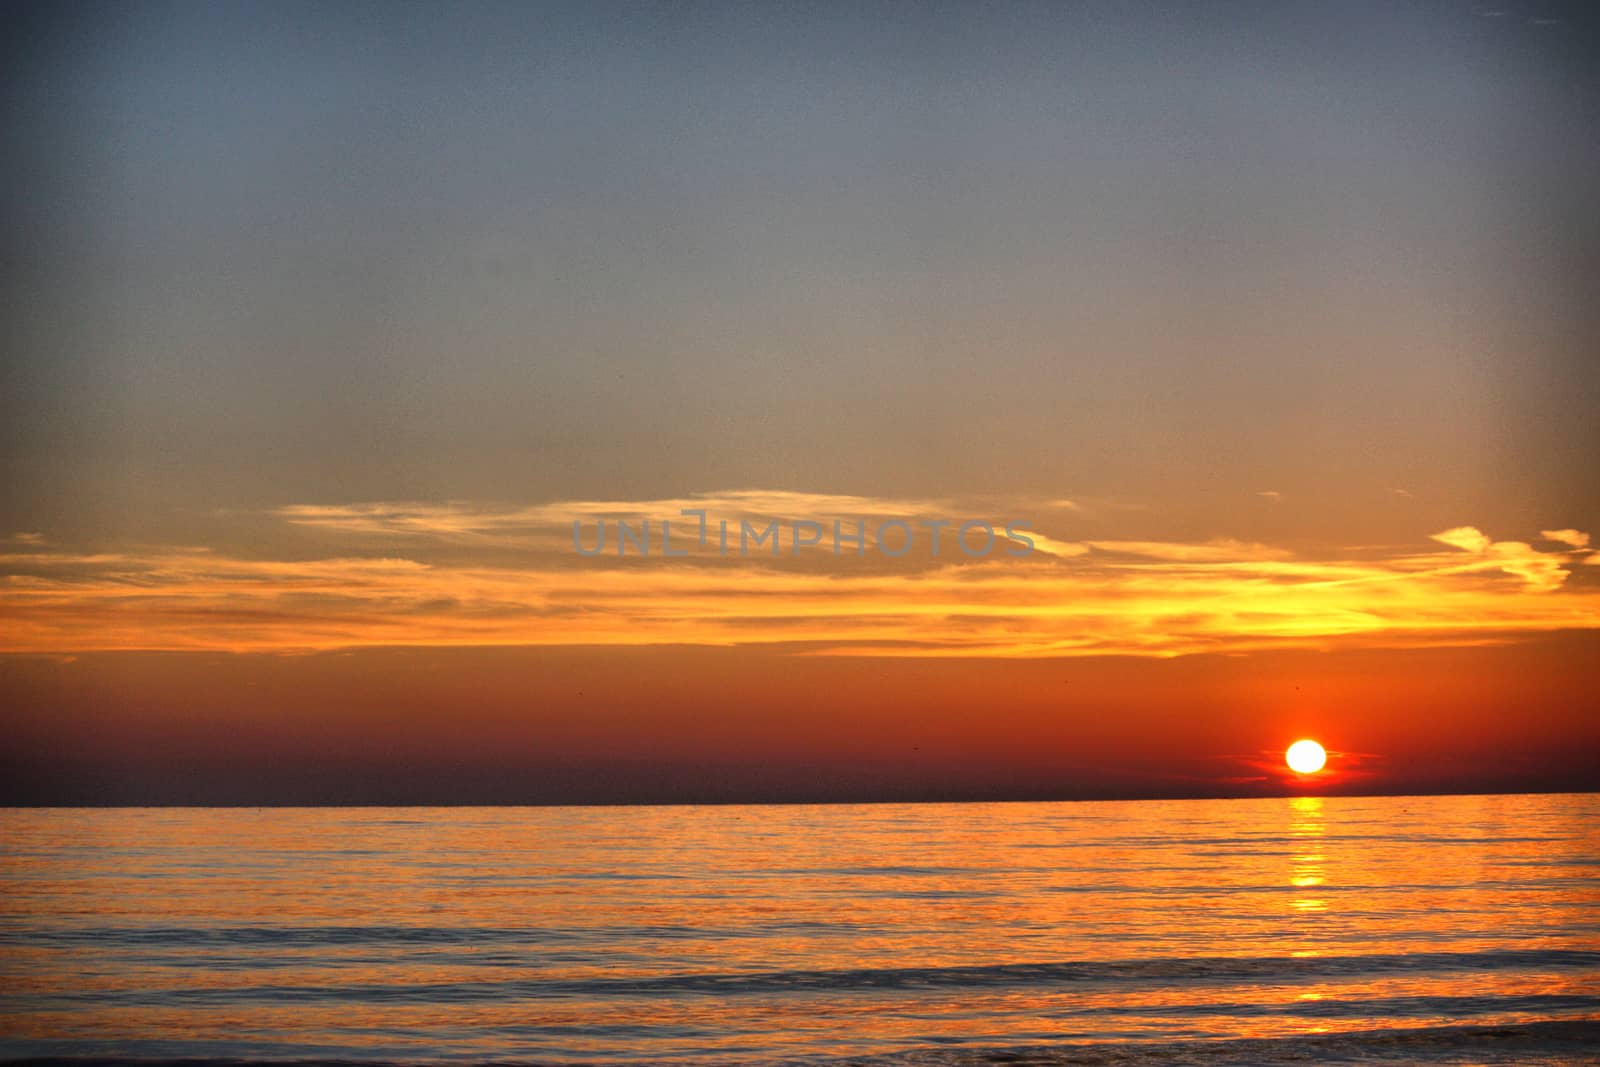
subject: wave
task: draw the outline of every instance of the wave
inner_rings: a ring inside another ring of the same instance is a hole
[[[1355,955],[1326,957],[1234,957],[1166,958],[956,966],[714,973],[647,976],[529,979],[401,984],[271,985],[224,989],[112,990],[55,993],[25,999],[34,1004],[91,1002],[102,1005],[198,1004],[251,1001],[280,1002],[334,999],[366,1003],[414,1002],[453,1003],[546,997],[652,997],[686,995],[740,996],[779,993],[901,990],[1137,986],[1169,988],[1178,983],[1284,983],[1392,976],[1523,971],[1566,972],[1600,970],[1600,951],[1548,949]]]
[[[1521,1067],[1563,1067],[1594,1062],[1594,1049],[1600,1046],[1600,1019],[1589,1018],[1508,1025],[1468,1025],[1381,1029],[1288,1037],[1191,1040],[1076,1041],[1014,1046],[927,1045],[869,1055],[792,1057],[662,1056],[679,1067],[702,1065],[709,1067],[963,1067],[1130,1067],[1134,1065],[1206,1065],[1212,1067],[1273,1067],[1311,1063],[1390,1063],[1443,1065],[1517,1064]],[[0,1051],[0,1063],[23,1058],[45,1067],[293,1067],[315,1063],[327,1067],[421,1067],[445,1062],[443,1057],[374,1058],[331,1048],[300,1056],[283,1052],[264,1058],[159,1054],[160,1043],[150,1042],[151,1056],[97,1041],[78,1046],[82,1054],[52,1057],[49,1042],[29,1042],[27,1052],[14,1056]],[[599,1057],[585,1060],[484,1058],[503,1067],[536,1063],[541,1067],[605,1067],[611,1064],[638,1066],[638,1059],[607,1060]]]

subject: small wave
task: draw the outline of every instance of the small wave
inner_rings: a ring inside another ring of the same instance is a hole
[[[517,946],[606,942],[611,937],[638,941],[760,939],[779,934],[844,934],[862,936],[862,926],[843,927],[825,922],[787,921],[759,926],[725,927],[658,924],[615,926],[496,928],[492,927],[381,925],[348,926],[120,927],[97,926],[40,928],[0,924],[0,945],[55,946],[91,945],[100,948],[124,948],[232,946],[307,948],[360,945],[399,946]]]
[[[1584,1019],[1537,1022],[1512,1026],[1472,1025],[1386,1029],[1289,1037],[1173,1041],[1083,1042],[997,1048],[923,1049],[849,1059],[850,1067],[1130,1067],[1134,1065],[1205,1065],[1209,1067],[1274,1067],[1291,1064],[1327,1063],[1463,1065],[1514,1064],[1520,1067],[1559,1067],[1594,1062],[1594,1049],[1600,1045],[1600,1020]],[[785,1067],[828,1063],[822,1060],[787,1061]]]
[[[1594,1062],[1594,1049],[1600,1046],[1600,1019],[1574,1019],[1507,1025],[1466,1025],[1383,1029],[1292,1037],[1189,1040],[1072,1040],[1048,1044],[1008,1046],[954,1046],[934,1043],[871,1055],[784,1057],[730,1054],[656,1057],[651,1062],[746,1067],[1132,1067],[1136,1065],[1205,1065],[1209,1067],[1274,1067],[1312,1063],[1411,1064],[1444,1067],[1502,1064],[1524,1067],[1561,1067]],[[458,1057],[422,1056],[406,1059],[360,1056],[356,1050],[336,1047],[277,1049],[267,1058],[236,1047],[231,1056],[196,1056],[176,1042],[84,1042],[72,1056],[61,1056],[51,1041],[34,1041],[13,1045],[14,1054],[42,1067],[270,1067],[425,1067],[462,1062]],[[639,1060],[544,1058],[534,1061],[513,1057],[476,1060],[511,1067],[536,1063],[542,1067],[637,1067]]]
[[[693,995],[732,996],[778,993],[1018,987],[1168,987],[1175,983],[1293,982],[1401,975],[1528,970],[1545,972],[1600,969],[1600,952],[1577,950],[1505,950],[1477,952],[1443,952],[1299,958],[1259,957],[1170,958],[960,966],[692,974],[640,977],[549,979],[402,984],[347,984],[323,986],[268,985],[224,990],[197,988],[54,993],[29,1002],[153,1005],[334,1000],[368,1003],[454,1003],[547,997],[639,997]]]

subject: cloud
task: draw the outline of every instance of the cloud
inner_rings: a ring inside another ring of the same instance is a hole
[[[1490,552],[1502,571],[1522,578],[1529,588],[1539,591],[1553,591],[1563,584],[1568,572],[1563,565],[1565,560],[1539,552],[1526,543],[1516,542],[1497,542],[1490,547]]]
[[[1093,655],[1171,656],[1205,652],[1238,653],[1277,647],[1398,646],[1503,642],[1536,633],[1600,627],[1600,588],[1563,588],[1571,552],[1542,552],[1523,542],[1495,542],[1473,527],[1457,527],[1432,537],[1444,549],[1342,550],[1316,555],[1240,540],[1070,542],[1037,532],[1031,558],[887,560],[876,553],[747,559],[581,558],[570,547],[571,516],[675,514],[679,503],[737,517],[762,511],[790,519],[852,512],[865,516],[912,516],[935,502],[749,491],[658,501],[570,501],[519,507],[454,504],[302,505],[259,519],[320,531],[340,549],[312,559],[258,558],[259,546],[273,543],[272,528],[257,531],[249,557],[201,547],[82,552],[28,550],[0,554],[0,649],[13,653],[64,654],[113,649],[200,649],[239,652],[294,652],[366,646],[624,644],[784,645],[809,654],[1033,657]]]
[[[1577,549],[1584,549],[1589,547],[1590,537],[1586,532],[1570,529],[1544,530],[1540,532],[1541,537],[1547,540],[1565,544]]]
[[[1231,540],[1220,539],[1200,543],[1129,541],[1089,541],[1092,548],[1102,552],[1143,557],[1159,560],[1185,562],[1235,562],[1286,559],[1292,555],[1287,550],[1260,544],[1252,544]]]
[[[1431,535],[1432,540],[1468,551],[1483,554],[1489,547],[1492,541],[1475,527],[1462,526]]]
[[[800,520],[943,516],[952,512],[955,502],[942,499],[899,499],[768,490],[732,490],[636,501],[610,500],[597,501],[573,500],[533,506],[488,505],[457,502],[433,503],[368,503],[325,505],[293,505],[276,509],[272,514],[296,525],[356,533],[467,538],[478,538],[553,526],[565,530],[572,521],[605,518],[643,518],[679,520],[685,511],[704,511],[734,518]]]
[[[1455,528],[1433,535],[1431,539],[1484,557],[1484,562],[1454,569],[1465,571],[1484,569],[1495,569],[1521,578],[1528,587],[1536,591],[1552,591],[1563,585],[1568,573],[1566,554],[1542,552],[1523,542],[1495,542],[1476,528],[1468,526]],[[1570,534],[1586,542],[1588,536],[1577,531],[1556,531],[1563,534]],[[1564,538],[1550,538],[1559,541]]]
[[[1034,531],[1021,531],[1032,541],[1034,552],[1060,559],[1071,559],[1086,555],[1090,550],[1089,545],[1078,543],[1061,541]]]
[[[1283,498],[1283,494],[1275,490],[1262,490],[1255,494],[1266,499],[1275,504],[1280,503]]]

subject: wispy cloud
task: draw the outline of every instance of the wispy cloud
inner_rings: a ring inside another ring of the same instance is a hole
[[[1476,528],[1468,526],[1456,528],[1434,535],[1434,540],[1462,549],[1484,558],[1482,563],[1462,566],[1459,570],[1499,570],[1522,579],[1529,589],[1548,592],[1561,587],[1567,575],[1566,565],[1569,561],[1567,555],[1542,552],[1523,542],[1495,542]]]
[[[1432,540],[1471,552],[1480,553],[1486,552],[1491,543],[1490,539],[1475,527],[1465,526],[1449,529],[1432,535]]]
[[[0,555],[4,651],[66,654],[103,649],[202,649],[241,652],[290,652],[364,646],[622,644],[783,644],[811,654],[1004,656],[1173,655],[1299,647],[1492,643],[1543,632],[1600,627],[1600,589],[1565,582],[1568,566],[1587,554],[1566,538],[1560,551],[1541,551],[1521,542],[1496,542],[1472,526],[1443,531],[1411,550],[1302,552],[1254,542],[1072,541],[1036,533],[1036,554],[1025,558],[925,558],[913,565],[820,553],[813,560],[580,558],[569,547],[573,515],[676,514],[676,505],[747,515],[827,518],[835,515],[900,516],[935,510],[933,502],[754,492],[657,501],[569,501],[531,507],[372,504],[286,508],[263,521],[317,528],[350,549],[309,560],[248,558],[193,547],[72,554],[35,545]]]
[[[1572,528],[1553,530],[1542,530],[1540,536],[1547,540],[1565,544],[1573,548],[1580,549],[1588,548],[1590,543],[1590,535]]]
[[[1092,548],[1105,552],[1162,560],[1189,562],[1244,562],[1289,559],[1292,554],[1287,550],[1260,544],[1251,544],[1225,539],[1198,543],[1123,541],[1090,541]]]
[[[530,506],[487,505],[457,502],[435,503],[368,503],[325,505],[290,505],[272,513],[291,524],[349,532],[472,538],[554,527],[564,530],[575,520],[641,517],[679,519],[683,512],[703,510],[712,515],[768,519],[901,518],[949,514],[956,505],[951,500],[926,498],[894,499],[767,490],[733,490],[645,500],[573,500]]]

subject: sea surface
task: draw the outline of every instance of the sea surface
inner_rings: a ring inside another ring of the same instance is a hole
[[[378,1062],[1040,1064],[1359,1062],[1560,1064],[1600,1059],[1600,795],[1084,803],[679,807],[6,810],[0,813],[0,1058],[335,1060]]]

